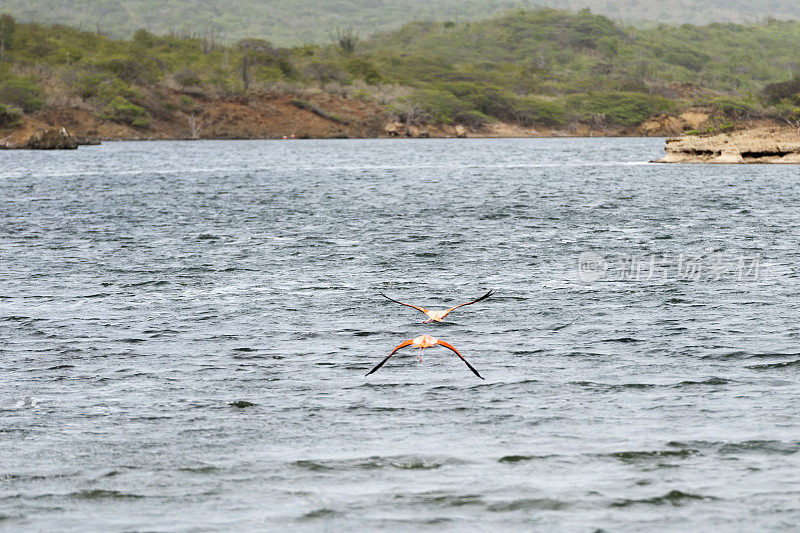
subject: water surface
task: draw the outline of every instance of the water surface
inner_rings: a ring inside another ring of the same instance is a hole
[[[0,358],[0,529],[52,531],[186,531],[292,529],[492,530],[500,528],[588,531],[789,530],[800,521],[798,261],[800,188],[795,167],[650,165],[662,153],[663,139],[259,141],[109,143],[72,152],[0,152]],[[420,364],[411,350],[400,352],[368,379],[364,374],[400,342],[426,332],[454,344],[487,380],[479,381],[449,350],[427,350]],[[426,306],[444,307],[478,296],[493,287],[496,296],[453,313],[446,324],[422,325],[422,314],[381,299],[379,291]],[[626,258],[658,258],[664,276],[613,275]],[[579,256],[588,251],[607,261],[610,269],[594,282],[578,275]],[[694,258],[705,269],[718,257],[733,267],[720,274],[680,271],[678,263]],[[735,273],[738,258],[755,258],[759,269]]]

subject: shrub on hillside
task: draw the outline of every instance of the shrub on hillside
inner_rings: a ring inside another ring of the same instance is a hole
[[[492,121],[492,118],[476,110],[467,111],[458,113],[453,117],[453,121],[458,124],[461,124],[474,130],[479,129]]]
[[[597,117],[602,117],[603,122],[616,125],[629,126],[640,124],[652,115],[668,111],[674,108],[674,104],[663,97],[636,93],[614,92],[591,92],[571,96],[566,100],[571,112],[577,115],[578,119],[586,121],[596,121]]]
[[[617,29],[612,21],[605,16],[592,14],[588,9],[584,9],[574,16],[568,16],[563,24],[564,32],[563,34],[572,46],[580,48],[596,48],[600,40],[605,37],[614,36],[618,33]]]
[[[158,44],[159,40],[157,36],[150,32],[144,29],[137,29],[132,36],[132,40],[136,43],[146,48],[150,48]]]
[[[76,95],[84,99],[91,98],[97,96],[101,85],[107,78],[105,75],[88,73],[80,76],[74,82],[72,88]]]
[[[343,82],[347,81],[347,73],[339,69],[339,68],[335,63],[329,62],[316,61],[307,65],[304,71],[305,75],[318,81],[322,87],[331,82]]]
[[[175,79],[178,84],[183,88],[196,86],[200,85],[201,81],[200,77],[197,73],[193,71],[188,69],[184,69],[175,73]]]
[[[791,80],[766,85],[763,91],[765,98],[771,103],[776,103],[782,100],[787,99],[796,103],[800,103],[800,76],[796,76]]]
[[[155,83],[161,78],[162,72],[158,64],[154,59],[146,57],[138,57],[131,56],[127,57],[115,57],[102,62],[97,66],[113,74],[120,79],[129,83],[133,83],[145,85]]]
[[[0,103],[13,105],[21,109],[26,113],[31,113],[40,110],[44,105],[42,98],[42,90],[32,77],[11,77],[8,78],[0,84]]]
[[[516,120],[515,110],[518,98],[512,93],[498,86],[468,82],[451,82],[437,84],[440,89],[448,91],[472,108],[486,115],[505,121],[512,121]]]
[[[663,56],[663,60],[670,64],[682,66],[688,69],[696,72],[701,70],[712,61],[711,55],[688,47],[675,47],[668,50]]]
[[[0,127],[7,127],[15,125],[19,120],[21,116],[20,110],[11,106],[0,104]]]
[[[106,101],[112,101],[115,97],[130,98],[136,98],[141,96],[139,92],[130,87],[127,83],[115,77],[99,73],[84,73],[77,78],[73,85],[73,89],[74,93],[84,99],[98,97]]]
[[[519,123],[524,126],[531,126],[535,124],[542,124],[550,126],[563,125],[566,121],[566,110],[562,101],[554,101],[532,96],[526,96],[518,99],[515,110]]]
[[[366,60],[361,58],[352,58],[345,64],[345,70],[355,78],[363,79],[367,84],[374,85],[380,83],[382,79],[379,72],[373,64]]]
[[[757,101],[745,99],[744,98],[730,97],[715,97],[708,102],[727,117],[738,120],[749,119],[761,114],[759,111]]]
[[[108,103],[103,110],[101,118],[127,124],[136,127],[148,127],[150,124],[150,117],[145,109],[130,102],[121,96],[117,96]]]
[[[17,25],[15,20],[11,15],[4,13],[0,15],[0,54],[4,54],[5,51],[12,48],[13,38]],[[4,57],[0,57],[0,59],[4,59]]]
[[[420,115],[428,120],[433,122],[449,124],[453,122],[456,116],[462,113],[475,110],[473,106],[461,100],[451,92],[444,90],[427,89],[419,91],[400,99],[399,102],[402,105],[407,105],[419,110]]]

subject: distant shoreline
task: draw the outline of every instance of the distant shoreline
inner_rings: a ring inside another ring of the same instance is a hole
[[[628,137],[670,137],[689,131],[713,132],[716,127],[713,110],[700,107],[687,109],[678,114],[662,114],[651,117],[640,124],[628,126],[609,126],[576,122],[561,126],[536,125],[526,126],[516,123],[493,121],[473,128],[460,124],[408,124],[392,120],[378,104],[325,93],[306,95],[301,99],[293,92],[270,92],[247,97],[195,97],[197,102],[192,112],[178,111],[177,104],[184,95],[178,91],[164,92],[167,104],[172,101],[177,109],[157,115],[145,129],[101,118],[91,110],[84,107],[50,106],[36,113],[23,116],[15,127],[0,130],[0,148],[39,148],[29,140],[39,132],[49,129],[64,130],[79,144],[90,144],[97,141],[202,140],[334,139],[401,138],[555,138]],[[768,118],[737,125],[741,128],[775,127],[776,123]],[[60,148],[64,146],[46,146],[43,148]]]

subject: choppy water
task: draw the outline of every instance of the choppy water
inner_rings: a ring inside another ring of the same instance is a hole
[[[798,282],[800,184],[796,167],[648,165],[662,150],[662,139],[469,140],[109,143],[72,152],[0,152],[0,358],[0,530],[188,531],[285,529],[527,529],[588,531],[793,529],[800,520],[800,340]],[[480,382],[451,351],[430,349],[420,364],[411,350],[401,351],[369,379],[363,375],[401,341],[427,332],[452,343],[487,379]],[[423,315],[381,299],[377,291],[436,308],[478,296],[491,287],[498,292],[489,300],[454,312],[446,324],[422,325]],[[684,269],[691,257],[707,269],[718,256],[741,271],[740,257],[756,257],[758,269],[712,275]],[[588,250],[607,262],[597,282],[579,278],[578,257]],[[665,275],[625,274],[625,261],[656,257]]]

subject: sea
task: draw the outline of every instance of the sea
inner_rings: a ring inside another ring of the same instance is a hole
[[[0,531],[329,531],[798,531],[800,505],[800,175],[793,165],[653,165],[664,152],[662,138],[425,139],[108,142],[71,151],[0,151]],[[446,347],[400,349],[375,374],[365,374],[402,342],[427,333],[452,345],[486,379],[480,380]],[[380,296],[435,310],[474,300],[491,289],[492,297],[454,311],[441,323],[424,323],[426,315]]]

